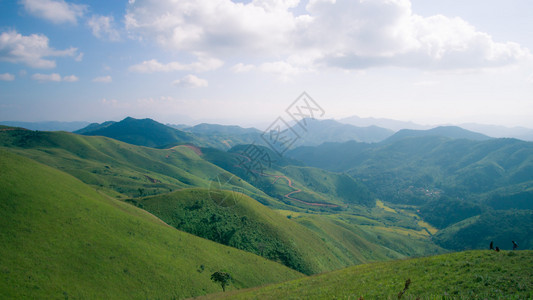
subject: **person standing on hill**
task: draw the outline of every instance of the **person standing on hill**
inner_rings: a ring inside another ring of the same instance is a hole
[[[493,241],[490,242],[490,246],[489,250],[494,250]]]
[[[514,241],[512,241],[513,245],[513,250],[516,250],[518,248],[518,244]]]

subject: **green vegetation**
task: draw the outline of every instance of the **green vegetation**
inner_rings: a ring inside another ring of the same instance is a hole
[[[416,131],[404,131],[379,144],[368,144],[353,142],[324,144],[317,147],[302,147],[289,152],[288,155],[309,165],[347,174],[366,185],[373,194],[389,203],[413,207],[411,211],[422,217],[424,221],[439,229],[455,227],[443,232],[435,240],[440,246],[457,250],[472,249],[482,249],[495,237],[511,239],[521,237],[523,246],[530,250],[533,243],[533,239],[524,228],[533,228],[533,221],[528,216],[532,214],[531,198],[533,187],[533,143],[512,139],[491,139],[453,128],[439,128],[440,132],[433,130],[420,132]],[[467,230],[461,222],[469,219]],[[490,217],[498,213],[501,217]],[[493,208],[500,211],[492,213]]]
[[[0,299],[27,298],[39,299],[50,298],[125,299],[165,299],[190,297],[217,291],[221,288],[211,281],[210,276],[215,271],[226,270],[233,276],[233,288],[245,288],[301,277],[299,273],[284,266],[244,251],[222,245],[182,232],[170,227],[146,212],[126,203],[111,198],[86,185],[68,174],[0,149],[0,181],[2,185],[0,192]]]
[[[160,218],[166,223],[181,230],[227,245],[254,253],[286,265],[305,274],[312,274],[345,267],[358,262],[388,258],[385,256],[371,257],[358,260],[343,253],[342,249],[337,249],[335,244],[329,243],[307,228],[264,206],[243,194],[227,191],[212,191],[204,189],[185,189],[173,193],[138,199],[129,200]],[[220,198],[226,200],[222,206]],[[233,197],[237,199],[232,201],[227,200]],[[376,249],[380,246],[371,245]]]
[[[506,251],[498,252],[486,250],[455,253],[431,257],[370,264],[352,267],[341,270],[263,287],[223,294],[215,294],[200,298],[205,299],[330,299],[361,299],[397,299],[400,292],[404,291],[407,279],[411,283],[401,299],[524,299],[533,297],[533,251]]]
[[[230,274],[229,274],[225,272],[217,271],[211,275],[211,280],[220,284],[224,292],[227,285],[229,285],[231,278]]]
[[[533,249],[533,243],[532,237],[533,233],[533,211],[529,210],[510,210],[508,211],[488,211],[480,215],[465,220],[440,231],[435,235],[435,239],[439,244],[448,249],[458,250],[462,250],[466,248],[481,249],[488,249],[488,245],[492,241],[501,249],[512,249],[512,240],[518,241],[520,249]]]
[[[179,146],[168,149],[158,149],[136,146],[103,137],[89,137],[63,132],[39,132],[24,130],[0,131],[0,146],[9,147],[12,151],[68,173],[88,184],[111,195],[119,197],[136,197],[166,193],[185,187],[209,187],[209,178],[224,171],[199,157],[193,150],[185,146]],[[254,193],[265,196],[265,194],[249,185],[244,183],[240,185],[245,189],[250,189],[250,193]]]

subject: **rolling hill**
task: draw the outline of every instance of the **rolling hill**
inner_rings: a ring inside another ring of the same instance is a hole
[[[497,252],[489,250],[462,252],[429,257],[381,263],[375,263],[351,267],[341,270],[263,287],[228,293],[221,293],[204,296],[198,299],[401,299],[529,299],[533,290],[533,251],[511,251]]]
[[[221,288],[210,280],[210,276],[214,271],[227,270],[234,279],[230,288],[244,288],[297,278],[300,274],[284,266],[244,251],[218,244],[174,229],[148,213],[133,206],[106,196],[65,173],[0,148],[0,180],[2,184],[0,191],[0,281],[0,298],[106,298],[111,299],[184,298],[217,291]]]
[[[355,264],[432,253],[442,251],[436,247],[432,247],[428,239],[421,238],[403,239],[396,239],[391,235],[383,234],[383,239],[374,237],[371,229],[362,229],[356,224],[349,224],[334,217],[294,212],[294,218],[289,211],[277,212],[240,193],[224,190],[200,189],[185,189],[168,194],[127,200],[157,216],[173,227],[220,243],[251,252],[281,263],[305,274],[314,274]],[[416,246],[407,250],[403,247],[410,244]],[[283,215],[291,215],[290,219]]]

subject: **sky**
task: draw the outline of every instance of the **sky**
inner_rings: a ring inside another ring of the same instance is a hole
[[[425,124],[458,124],[470,122],[533,128],[533,1],[527,0],[253,0],[92,0],[0,0],[0,121],[80,121],[99,122],[122,119],[126,117],[151,118],[164,123],[193,125],[202,122],[263,127],[281,116],[302,92],[309,94],[324,111],[324,117],[338,119],[350,116],[388,118]]]

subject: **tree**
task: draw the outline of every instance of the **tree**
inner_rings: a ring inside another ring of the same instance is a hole
[[[217,271],[211,275],[211,280],[215,282],[215,283],[218,282],[220,283],[223,290],[225,293],[225,287],[230,284],[228,283],[231,281],[231,277],[228,273],[220,271]]]

